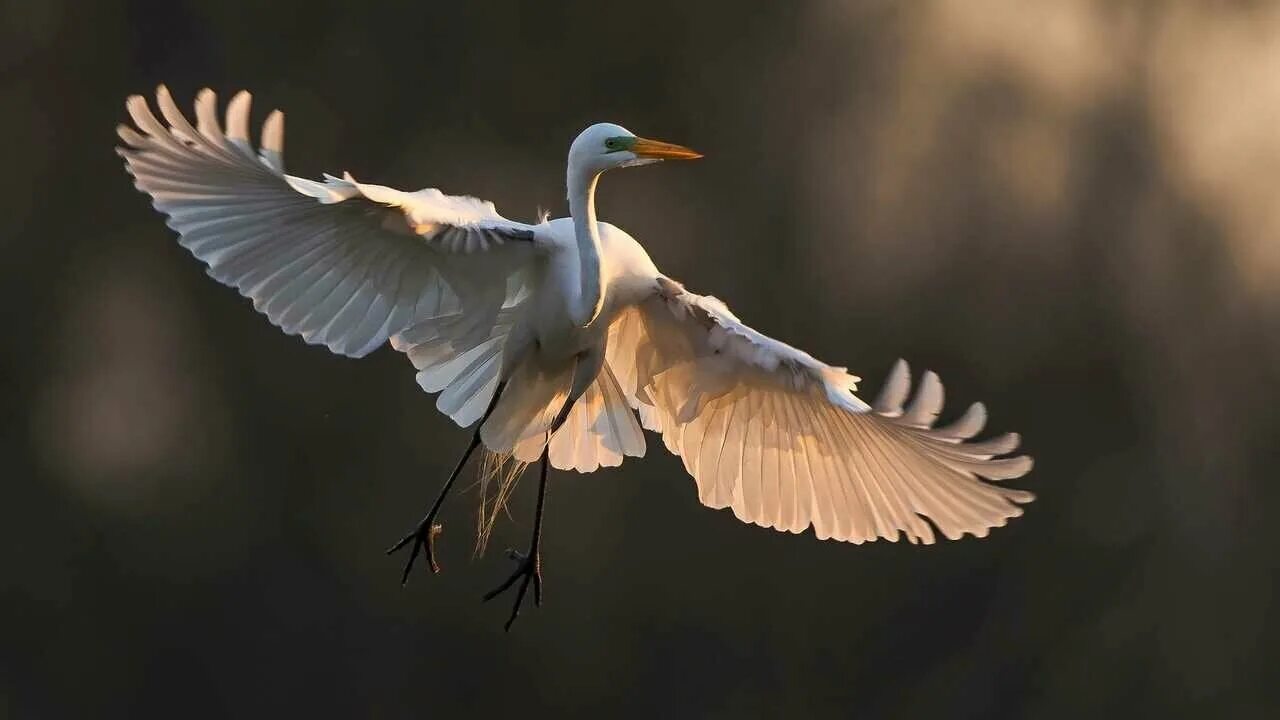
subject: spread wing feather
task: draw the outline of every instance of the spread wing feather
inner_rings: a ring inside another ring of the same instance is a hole
[[[797,533],[811,526],[817,536],[858,543],[880,539],[933,543],[935,527],[950,540],[969,534],[981,537],[1021,513],[1018,504],[1033,500],[1031,493],[990,483],[1021,476],[1032,468],[1029,456],[999,457],[1015,451],[1020,438],[1012,433],[976,443],[971,440],[985,425],[985,409],[978,403],[950,426],[933,427],[943,405],[943,386],[935,374],[926,372],[912,397],[908,367],[901,360],[894,366],[878,399],[870,406],[853,394],[858,378],[746,326],[715,298],[693,294],[663,277],[654,296],[619,316],[611,326],[608,363],[647,428],[660,432],[667,447],[681,458],[697,484],[700,501],[713,508],[729,508],[743,521]]]
[[[344,355],[362,357],[394,335],[430,318],[464,314],[480,325],[494,322],[500,309],[519,301],[524,289],[526,265],[539,246],[537,227],[507,220],[490,203],[468,197],[449,196],[435,189],[407,192],[359,182],[349,175],[313,181],[284,174],[282,113],[274,110],[264,122],[260,147],[255,152],[249,136],[250,95],[242,91],[227,105],[225,132],[219,122],[215,94],[202,90],[195,103],[196,126],[191,125],[163,86],[156,95],[163,123],[140,96],[130,97],[126,105],[136,127],[119,126],[123,146],[117,149],[139,189],[149,195],[190,252],[207,265],[209,275],[251,299],[255,307],[284,331]]]

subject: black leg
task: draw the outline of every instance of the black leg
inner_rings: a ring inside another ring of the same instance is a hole
[[[519,565],[506,581],[482,597],[484,601],[490,600],[512,587],[517,580],[521,581],[511,614],[503,629],[508,631],[519,615],[523,599],[531,582],[534,587],[534,606],[541,606],[543,594],[541,570],[540,539],[548,484],[549,454],[551,439],[567,419],[575,402],[599,370],[603,355],[595,357],[595,363],[582,363],[588,354],[584,353],[574,357],[573,379],[569,394],[549,429],[540,459],[540,478],[533,530],[529,551],[525,556],[511,550],[510,555]],[[590,372],[590,377],[579,374]]]
[[[491,600],[513,586],[517,580],[521,581],[511,614],[504,627],[507,632],[519,615],[523,599],[531,581],[534,586],[534,598],[535,606],[540,606],[542,602],[542,589],[540,547],[540,538],[548,481],[549,441],[542,451],[538,496],[532,537],[528,554],[523,556],[513,552],[513,556],[518,562],[518,566],[511,576],[498,587],[484,595],[484,601]]]
[[[469,445],[446,482],[441,489],[430,509],[414,529],[385,552],[389,555],[408,545],[412,541],[413,547],[402,574],[402,585],[406,584],[414,562],[425,545],[429,569],[433,573],[440,573],[440,568],[435,558],[434,547],[434,539],[442,530],[442,525],[435,523],[435,519],[451,488],[472,454],[481,442],[480,429],[496,407],[506,383],[499,383],[488,407],[477,425]]]

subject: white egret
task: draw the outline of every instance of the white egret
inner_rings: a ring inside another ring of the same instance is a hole
[[[944,397],[938,377],[927,371],[910,403],[908,366],[899,360],[874,404],[854,395],[857,377],[744,325],[717,298],[692,293],[659,271],[641,245],[624,231],[597,218],[594,197],[599,176],[610,169],[701,156],[688,148],[636,136],[618,125],[603,123],[587,127],[570,146],[566,176],[570,217],[523,224],[500,216],[491,203],[430,189],[407,192],[327,174],[320,182],[287,175],[283,163],[283,115],[275,110],[266,119],[257,151],[249,137],[250,95],[243,91],[230,100],[222,129],[213,92],[198,94],[193,128],[162,85],[157,92],[162,124],[139,95],[126,102],[136,128],[120,126],[126,169],[213,278],[235,288],[280,329],[345,356],[362,357],[388,341],[414,363],[421,388],[438,395],[437,408],[462,427],[476,425],[470,444],[419,525],[388,553],[412,543],[404,580],[422,547],[434,572],[435,515],[476,447],[542,465],[531,545],[510,577],[488,599],[521,581],[507,627],[515,620],[530,582],[541,603],[540,538],[549,466],[588,472],[645,454],[644,428],[658,432],[696,481],[699,501],[756,525],[855,543],[883,539],[934,543],[936,528],[944,537],[979,536],[1017,516],[1032,494],[988,482],[1020,477],[1033,466],[1028,456],[1006,457],[1020,442],[1016,433],[972,442],[986,421],[985,409],[976,403],[953,424],[934,428]]]

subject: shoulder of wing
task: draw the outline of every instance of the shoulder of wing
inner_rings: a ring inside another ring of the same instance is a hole
[[[834,403],[852,411],[864,412],[870,407],[853,394],[860,379],[848,373],[846,368],[828,365],[802,350],[764,334],[742,322],[722,300],[710,295],[700,295],[689,291],[680,283],[666,276],[659,276],[655,282],[655,290],[649,305],[661,304],[667,313],[696,334],[696,343],[709,353],[723,356],[741,370],[788,379],[795,385],[816,384],[823,388]]]

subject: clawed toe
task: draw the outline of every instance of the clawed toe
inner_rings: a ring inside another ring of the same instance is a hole
[[[406,584],[414,563],[419,554],[425,546],[428,568],[433,573],[440,573],[440,567],[435,559],[434,546],[434,540],[443,530],[442,525],[438,523],[422,523],[414,531],[406,535],[385,552],[389,555],[396,552],[412,542],[413,546],[402,574],[402,586]]]
[[[530,557],[509,548],[506,555],[517,562],[517,567],[503,583],[483,596],[483,601],[487,602],[509,589],[519,580],[520,584],[513,606],[511,615],[504,625],[504,630],[508,631],[519,615],[522,603],[531,581],[534,586],[534,605],[540,607],[542,602],[542,582],[540,570],[540,559],[535,551]]]

